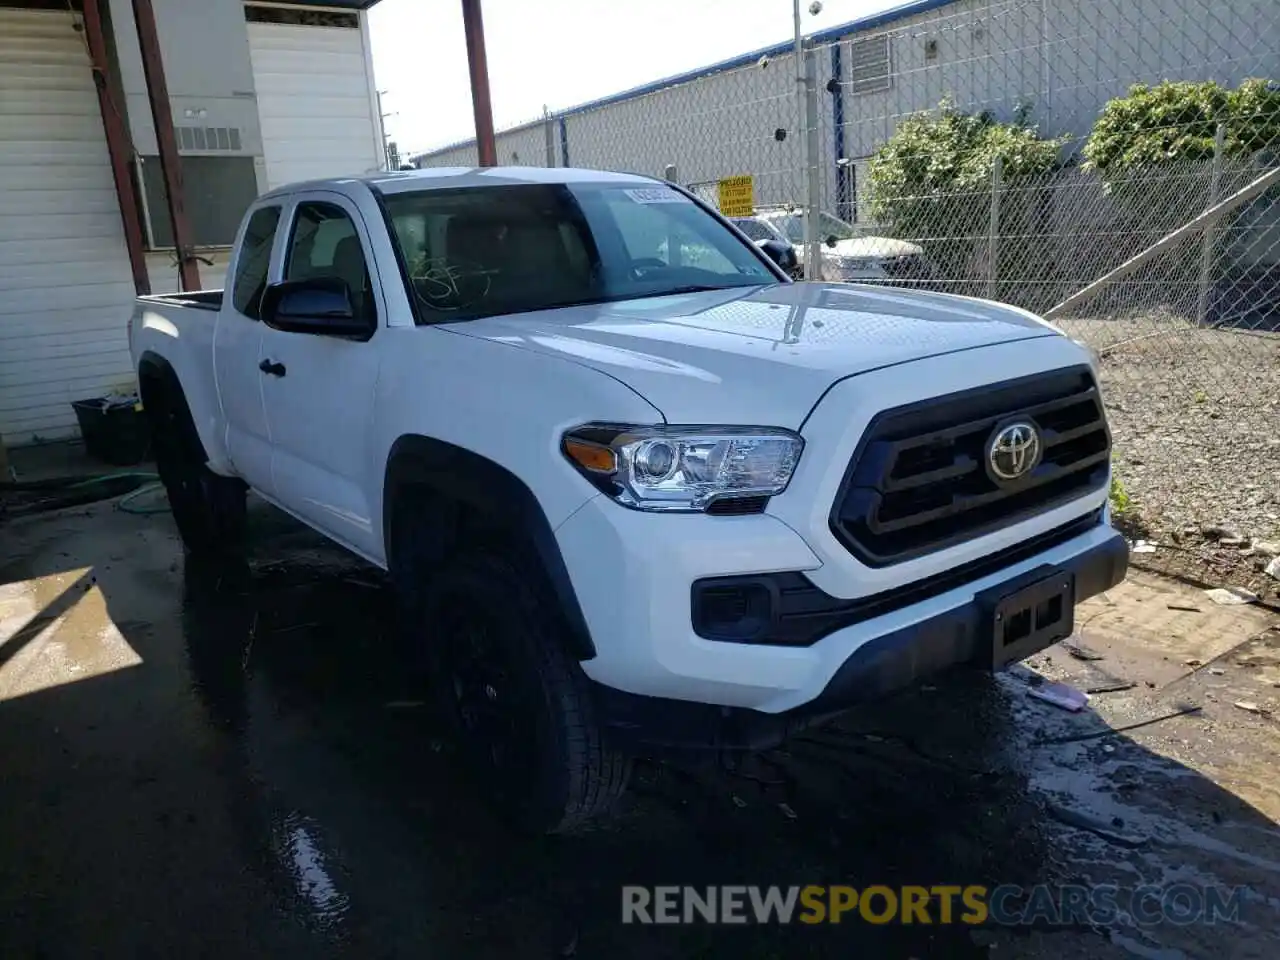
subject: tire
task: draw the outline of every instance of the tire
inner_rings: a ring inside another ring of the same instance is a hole
[[[205,455],[184,397],[177,388],[162,386],[148,392],[144,407],[152,418],[154,447],[158,472],[167,494],[171,510],[187,553],[193,558],[212,561],[236,560],[243,557],[246,537],[246,488],[242,481],[217,475],[205,466]]]
[[[589,684],[578,663],[564,650],[561,615],[537,588],[537,571],[496,552],[478,551],[448,563],[425,589],[421,604],[405,605],[420,610],[430,678],[449,729],[459,745],[464,762],[504,815],[522,829],[540,833],[568,833],[606,812],[626,789],[631,764],[625,754],[608,743],[595,717]]]

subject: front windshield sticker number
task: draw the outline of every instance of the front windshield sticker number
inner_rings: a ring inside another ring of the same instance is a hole
[[[688,198],[676,191],[664,188],[641,188],[637,189],[627,189],[622,191],[636,203],[646,204],[665,203],[689,203]]]

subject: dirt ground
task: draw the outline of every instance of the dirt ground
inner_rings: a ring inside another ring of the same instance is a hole
[[[805,958],[1273,958],[1280,955],[1280,686],[1280,631],[1266,609],[1214,606],[1201,591],[1141,573],[1078,611],[1080,649],[1055,648],[997,679],[966,671],[849,715],[778,750],[726,765],[713,759],[645,764],[618,819],[580,837],[527,840],[511,834],[457,774],[416,682],[395,656],[386,590],[377,571],[339,554],[266,507],[253,512],[254,554],[246,581],[203,575],[185,565],[169,516],[133,517],[106,503],[11,521],[0,532],[0,956],[8,958],[231,957]],[[1107,884],[1241,887],[1236,922],[1142,925],[1122,910],[1108,923],[998,927],[843,924],[823,927],[622,926],[619,889],[625,884]],[[1027,696],[1041,675],[1100,690],[1081,714],[1071,714]]]
[[[1215,585],[1230,584],[1249,588],[1268,601],[1280,603],[1280,580],[1262,572],[1274,555],[1257,552],[1253,542],[1280,542],[1280,440],[1274,428],[1280,413],[1280,335],[1272,322],[1260,328],[1197,329],[1184,319],[1154,311],[1141,315],[1064,317],[1059,320],[1064,331],[1100,351],[1102,387],[1114,441],[1114,472],[1131,502],[1126,519],[1134,535],[1158,544],[1156,552],[1139,558],[1145,567]]]

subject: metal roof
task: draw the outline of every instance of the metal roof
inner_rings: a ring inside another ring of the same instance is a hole
[[[794,51],[794,38],[702,67],[671,76],[552,113],[555,118],[566,117],[650,94],[666,88],[708,77],[755,63],[762,57],[782,56]],[[899,5],[840,24],[806,36],[805,41],[810,45],[829,43],[854,33],[873,29],[908,17],[952,4],[959,0],[908,0]],[[473,137],[416,154],[412,157],[425,157],[476,143]],[[516,132],[541,125],[545,120],[540,119],[499,131],[499,135]]]

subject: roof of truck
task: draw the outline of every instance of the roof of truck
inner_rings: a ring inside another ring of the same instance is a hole
[[[503,166],[490,168],[474,167],[442,167],[393,172],[377,171],[361,175],[295,183],[271,191],[263,197],[292,194],[305,190],[325,190],[343,184],[364,183],[383,193],[395,193],[414,190],[493,185],[583,183],[624,183],[653,184],[655,179],[641,175],[572,168],[556,168]]]

